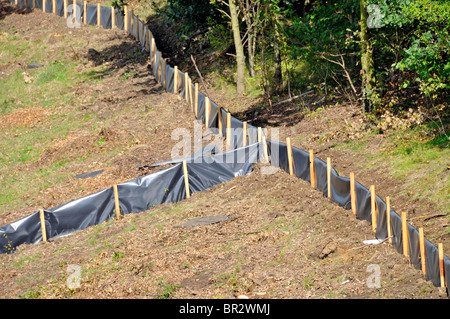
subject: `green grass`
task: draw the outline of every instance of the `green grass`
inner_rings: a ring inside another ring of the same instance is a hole
[[[314,279],[316,276],[316,272],[314,271],[305,276],[305,278],[303,280],[303,285],[306,290],[311,290],[314,286]]]
[[[76,107],[79,96],[73,95],[73,88],[81,83],[88,84],[99,80],[91,68],[81,73],[76,71],[77,61],[70,55],[65,54],[65,45],[68,40],[64,40],[52,47],[53,51],[62,53],[50,53],[46,47],[42,45],[42,40],[31,41],[12,35],[13,29],[6,32],[0,33],[0,63],[20,62],[23,66],[37,61],[44,66],[34,69],[17,69],[0,79],[0,116],[10,114],[20,108],[41,108],[49,110],[49,114],[44,121],[30,125],[4,128],[0,130],[0,186],[2,190],[0,194],[0,214],[22,207],[29,206],[27,198],[35,198],[42,191],[69,178],[66,167],[75,159],[61,159],[41,165],[35,165],[53,141],[66,138],[70,133],[79,130],[96,121],[95,114],[90,114],[80,117]],[[22,72],[27,72],[32,78],[31,83],[26,83]],[[84,44],[75,42],[69,42],[74,49]],[[99,139],[98,143],[99,147],[103,141]]]
[[[450,213],[449,201],[450,197],[450,184],[448,180],[448,168],[450,156],[449,141],[445,136],[439,136],[431,140],[426,141],[421,141],[417,139],[418,134],[415,129],[407,132],[399,139],[397,144],[392,150],[380,155],[381,158],[388,161],[390,165],[390,172],[397,179],[404,180],[405,184],[405,192],[414,198],[431,199],[445,213]]]
[[[448,174],[450,154],[450,142],[448,136],[450,132],[446,132],[447,136],[445,134],[437,134],[430,138],[425,132],[433,132],[436,128],[436,123],[429,122],[413,128],[400,129],[392,132],[387,132],[388,136],[385,138],[383,151],[375,154],[370,151],[372,138],[378,133],[374,131],[360,139],[347,142],[338,145],[339,148],[361,154],[366,154],[366,161],[362,164],[367,168],[372,169],[387,164],[390,175],[395,179],[403,182],[401,193],[419,199],[428,199],[435,203],[440,210],[444,213],[450,213],[449,197],[450,191],[450,184],[448,180]]]
[[[64,168],[69,162],[66,158],[49,164],[44,167],[34,168],[32,164],[39,160],[40,156],[45,150],[48,144],[58,138],[63,138],[71,131],[80,127],[83,123],[75,119],[73,111],[65,114],[59,114],[52,116],[48,120],[47,125],[43,126],[39,126],[32,129],[25,127],[4,130],[2,133],[8,132],[10,134],[3,134],[4,138],[0,140],[0,148],[2,155],[0,159],[0,186],[3,190],[0,193],[0,213],[18,207],[22,204],[27,204],[27,202],[23,203],[24,196],[35,196],[41,191],[68,178],[68,174]]]
[[[158,295],[157,299],[167,299],[171,297],[176,291],[176,289],[180,287],[180,286],[181,285],[177,284],[166,283],[163,278],[160,278],[158,284],[158,288],[157,293],[158,291]]]
[[[3,90],[0,90],[0,114],[6,114],[11,113],[16,109],[20,107],[29,107],[33,106],[46,107],[52,107],[70,104],[73,97],[69,93],[72,86],[79,81],[80,77],[74,70],[76,63],[71,60],[58,60],[49,63],[40,68],[23,70],[21,69],[16,70],[10,75],[0,80],[0,86]],[[26,83],[22,72],[27,72],[32,78],[32,83]],[[7,44],[3,43],[0,46],[0,52],[4,49]],[[39,49],[33,48],[32,53]]]

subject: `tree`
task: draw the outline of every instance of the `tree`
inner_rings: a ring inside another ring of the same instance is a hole
[[[261,0],[238,0],[240,11],[246,24],[247,30],[245,34],[246,36],[245,42],[247,46],[248,60],[250,77],[255,77],[255,62],[256,46],[258,29],[259,17],[261,5]]]
[[[360,48],[358,18],[360,14],[358,0],[339,0],[335,1],[318,1],[310,2],[309,7],[302,12],[294,12],[287,16],[291,23],[285,23],[284,30],[291,55],[291,60],[302,66],[302,74],[295,76],[304,83],[293,84],[306,86],[317,85],[325,88],[325,92],[329,92],[328,87],[333,80],[331,91],[346,95],[353,100],[358,94],[360,69],[355,66],[356,59],[360,54]]]
[[[273,35],[274,58],[274,66],[275,70],[274,75],[274,80],[275,94],[277,94],[282,90],[283,84],[283,80],[281,62],[282,58],[281,57],[281,37],[279,29],[280,29],[279,22],[279,16],[277,10],[278,7],[271,10],[273,13],[273,30],[274,37]]]
[[[232,30],[233,32],[234,43],[236,52],[237,70],[236,80],[237,90],[237,95],[242,96],[245,92],[245,58],[243,46],[240,31],[238,13],[237,8],[233,0],[229,0],[228,2],[230,13]]]
[[[368,26],[367,22],[369,17],[366,5],[365,0],[359,0],[360,6],[360,18],[361,16],[360,25],[360,32],[361,54],[362,82],[363,104],[363,112],[367,107],[368,102],[370,105],[369,98],[373,95],[376,86],[375,71],[375,67],[373,57],[372,50],[369,39],[369,35]]]

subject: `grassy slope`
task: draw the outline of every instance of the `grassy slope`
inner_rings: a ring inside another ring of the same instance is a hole
[[[22,74],[25,70],[19,69],[12,70],[11,74],[0,79],[0,85],[3,89],[0,92],[1,115],[13,114],[19,108],[38,109],[38,119],[31,127],[27,125],[16,125],[8,127],[2,129],[2,138],[0,145],[2,152],[0,174],[1,175],[0,186],[3,190],[0,196],[1,212],[16,208],[22,204],[20,199],[26,194],[33,196],[43,188],[63,177],[65,161],[56,164],[44,170],[30,170],[25,168],[31,163],[37,161],[45,146],[50,144],[52,140],[66,136],[69,132],[87,124],[84,119],[74,119],[75,111],[71,107],[73,97],[72,87],[87,77],[78,75],[74,70],[75,63],[70,56],[64,56],[65,48],[68,44],[63,42],[60,47],[54,47],[50,50],[62,52],[49,67],[26,70],[33,79],[31,83],[26,83]],[[47,47],[42,44],[42,40],[30,41],[24,41],[22,37],[13,35],[14,29],[2,34],[3,39],[0,43],[1,58],[0,63],[6,63],[19,59],[25,65],[41,61],[44,54],[48,53]],[[45,120],[45,126],[40,122],[41,118]]]
[[[430,136],[426,133],[431,131],[430,127],[434,127],[436,123],[428,122],[419,126],[388,131],[384,134],[382,142],[378,147],[380,151],[375,153],[371,151],[373,138],[377,135],[376,131],[369,134],[363,138],[340,143],[336,147],[359,154],[365,157],[365,165],[369,170],[382,166],[387,167],[391,178],[401,183],[402,187],[400,194],[408,196],[412,199],[427,200],[432,202],[436,205],[438,212],[448,215],[450,211],[450,186],[448,174],[450,163],[450,152],[448,139],[445,135]]]

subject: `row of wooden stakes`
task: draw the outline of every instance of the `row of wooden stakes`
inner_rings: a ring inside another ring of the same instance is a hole
[[[402,235],[403,255],[410,261],[409,251],[410,243],[407,220],[407,216],[406,212],[401,212],[402,228]],[[378,206],[376,202],[375,185],[370,185],[371,201],[371,213],[372,229],[375,234],[377,228],[377,224]],[[419,227],[419,241],[421,260],[421,267],[423,275],[427,274],[426,260],[425,241],[423,227]],[[351,209],[356,218],[357,215],[357,199],[355,187],[355,176],[352,171],[350,174],[350,185]],[[440,281],[441,287],[446,287],[443,244],[439,242],[438,247],[440,275]],[[389,243],[392,244],[392,240],[391,213],[390,197],[388,195],[385,200],[386,206],[386,216],[388,239]],[[311,186],[316,189],[317,181],[314,160],[314,150],[309,150],[311,184]],[[330,157],[327,157],[327,197],[331,200],[331,161]],[[292,148],[290,138],[287,138],[287,144],[289,168],[290,175],[293,175],[294,160],[292,154]]]
[[[192,92],[192,81],[187,72],[184,73],[185,95],[185,99],[192,107],[192,111],[198,119],[198,101],[199,87],[198,83],[194,83],[194,92]],[[403,255],[410,260],[409,251],[410,244],[406,216],[406,212],[401,212],[402,228]],[[370,189],[371,195],[371,206],[372,230],[376,233],[378,209],[376,202],[375,186],[371,185]],[[427,272],[426,262],[425,243],[423,227],[419,227],[419,234],[422,272],[425,276]],[[146,49],[151,52],[150,61],[152,67],[156,57],[156,48],[155,41],[151,31],[147,29],[148,33],[144,33],[144,37],[148,36],[148,41],[146,41]],[[357,210],[354,172],[350,172],[350,181],[351,209],[355,217],[357,214]],[[442,287],[446,286],[444,266],[444,260],[443,243],[438,243],[439,256],[440,282]],[[314,150],[309,150],[310,162],[311,187],[316,188],[317,184],[317,180],[314,162]],[[294,175],[295,166],[290,138],[286,138],[288,156],[289,174]],[[386,196],[386,214],[388,237],[389,243],[392,243],[392,234],[390,212],[390,197]],[[160,60],[158,64],[158,74],[161,74],[162,84],[165,85],[166,77],[166,61],[160,53]],[[269,159],[266,139],[262,132],[261,127],[258,127],[258,142],[263,142],[264,155],[264,159],[267,163]],[[327,196],[331,199],[331,160],[328,156],[327,161]],[[183,161],[183,168],[186,193],[186,198],[190,197],[189,179],[186,161]],[[211,103],[209,97],[205,96],[205,124],[208,129],[211,111],[210,107]],[[116,217],[119,218],[122,216],[120,208],[117,185],[113,185],[115,204]],[[126,5],[124,8],[124,30],[128,32],[132,25],[134,19],[131,19],[131,25],[128,24],[129,18],[129,12]],[[44,210],[40,209],[40,216],[43,242],[47,241],[44,216]],[[179,79],[178,67],[174,65],[174,95],[179,93],[178,83]],[[226,136],[231,136],[231,113],[227,111],[226,132]],[[243,122],[243,146],[247,146],[247,122]],[[101,8],[99,3],[97,6],[97,25],[101,26]],[[218,119],[219,131],[222,132],[222,120],[221,107],[219,107],[218,114]],[[112,28],[115,28],[115,9],[111,6]],[[68,14],[67,10],[68,4],[68,0],[64,0],[64,17],[67,18]],[[48,0],[52,1],[53,13],[56,13],[56,0]],[[227,149],[229,149],[232,138],[226,138]],[[76,16],[76,0],[73,0],[74,16]],[[46,0],[43,0],[43,11],[45,12],[46,4]],[[87,2],[84,0],[84,12],[86,12]],[[83,22],[87,25],[87,18],[85,13]],[[34,9],[36,0],[32,0]],[[137,39],[139,36],[139,32],[137,32]],[[15,2],[17,6],[17,0]]]
[[[186,101],[192,105],[194,112],[197,118],[198,98],[198,83],[195,83],[195,97],[193,102],[191,89],[192,83],[186,71],[185,76],[185,92],[190,92],[185,94]],[[404,256],[410,260],[409,251],[410,243],[406,212],[401,212],[402,228],[402,236],[403,252]],[[375,185],[370,185],[371,201],[371,208],[372,229],[375,233],[377,229],[377,216],[379,212],[376,201]],[[421,268],[424,275],[427,273],[426,261],[425,242],[423,227],[419,227],[419,234],[421,261]],[[438,244],[439,257],[440,279],[441,287],[446,287],[444,260],[443,243]],[[357,212],[357,203],[355,187],[355,175],[351,171],[350,176],[351,209],[356,218]],[[388,195],[385,200],[386,206],[386,215],[388,238],[389,243],[392,244],[392,231],[390,210],[391,212],[390,198]],[[314,161],[314,150],[309,150],[311,185],[315,189],[317,185],[317,179]],[[288,157],[289,175],[294,175],[295,166],[290,138],[288,137],[286,141]],[[331,199],[331,159],[327,156],[327,197]],[[266,139],[261,133],[261,127],[258,127],[258,142],[263,141],[264,152],[266,161],[269,161]],[[208,97],[205,97],[205,122],[207,126],[209,122],[209,113],[210,101]],[[247,122],[243,122],[243,146],[246,146],[247,136]],[[227,112],[227,130],[226,136],[232,136],[228,131],[231,128],[231,113]],[[189,197],[189,190],[186,163],[183,163],[187,193],[187,197]],[[177,87],[178,69],[175,65],[174,89],[173,93],[178,94]],[[219,106],[219,131],[222,132],[222,124],[220,108]],[[232,139],[227,139],[228,146]]]
[[[133,18],[128,24],[129,18],[129,12],[127,6],[124,6],[124,30],[127,31],[132,28],[133,22]],[[56,0],[42,0],[42,11],[46,13],[46,1],[52,1],[52,13],[56,15]],[[68,18],[69,12],[68,7],[71,1],[69,0],[63,0],[63,6],[64,18]],[[116,28],[115,13],[115,8],[111,5],[111,28]],[[101,27],[101,6],[99,2],[97,5],[97,25]],[[73,8],[72,15],[77,18],[77,0],[72,0]],[[83,1],[83,8],[85,13],[87,12],[87,1]],[[32,0],[32,8],[34,9],[37,7],[36,0]],[[88,14],[84,14],[84,18],[82,22],[83,24],[87,24],[87,15]],[[18,0],[15,0],[15,5],[18,5]],[[131,16],[134,16],[133,12]]]
[[[406,216],[406,212],[401,212],[402,228],[403,255],[409,260],[409,249],[410,243]],[[377,225],[377,218],[378,210],[376,202],[375,187],[373,184],[370,188],[371,196],[371,206],[372,230],[376,233]],[[425,246],[425,241],[423,227],[419,227],[419,236],[421,260],[421,267],[424,277],[427,273]],[[440,279],[441,287],[446,287],[444,264],[444,258],[443,243],[438,244],[439,257]],[[354,172],[351,172],[350,178],[351,210],[356,217],[356,198]],[[390,212],[390,197],[386,196],[386,213],[388,240],[392,245],[392,234]],[[314,161],[314,152],[310,149],[310,165],[311,187],[316,188],[317,184]],[[292,155],[292,147],[290,142],[290,138],[287,138],[287,145],[289,169],[289,175],[294,176],[294,159]],[[186,198],[190,198],[189,176],[187,168],[187,161],[182,161]],[[118,188],[117,184],[113,186],[115,205],[116,218],[121,218],[122,216],[118,194]],[[327,161],[327,194],[329,199],[331,199],[331,160],[328,156]],[[44,215],[44,210],[41,208],[40,213],[42,236],[43,241],[47,242],[46,229]],[[267,154],[267,144],[264,145],[266,160],[270,160]],[[266,137],[261,137],[264,142]]]

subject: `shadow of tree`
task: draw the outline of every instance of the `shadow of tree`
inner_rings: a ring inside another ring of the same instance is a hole
[[[290,127],[295,125],[303,120],[306,113],[301,111],[306,107],[308,112],[313,111],[325,103],[326,99],[316,103],[322,97],[318,95],[309,95],[296,100],[269,107],[266,101],[259,98],[254,100],[244,97],[242,101],[246,106],[242,111],[233,113],[234,117],[242,121],[246,121],[253,126],[269,126],[273,127],[282,126]],[[130,35],[127,39],[118,44],[109,46],[101,51],[89,48],[86,57],[97,66],[102,65],[108,62],[108,67],[103,68],[99,71],[94,71],[93,77],[100,77],[105,76],[118,69],[124,69],[124,76],[127,76],[127,66],[132,70],[135,64],[146,65],[151,73],[148,51],[142,51],[141,44]],[[168,31],[168,27],[156,16],[148,16],[146,21],[155,39],[157,48],[163,55],[171,66],[177,65],[182,66],[183,71],[188,72],[195,83],[201,81],[187,52],[183,52],[180,40],[174,29]],[[220,74],[225,70],[217,67],[223,63],[228,64],[234,63],[234,58],[227,54],[213,53],[209,55],[196,57],[196,63],[205,78],[210,73]],[[133,85],[141,88],[140,93],[149,94],[161,93],[161,88],[154,87],[155,81],[144,74],[135,74],[131,71],[129,75],[136,79],[142,77],[142,81],[133,81]],[[228,75],[223,75],[228,84],[234,84]],[[236,98],[234,103],[241,103],[240,99]],[[221,105],[224,109],[228,109],[227,105]],[[221,63],[216,62],[220,57]],[[280,97],[280,101],[284,98]]]
[[[326,103],[325,99],[319,102],[314,101],[320,100],[320,96],[312,95],[309,97],[305,98],[301,101],[286,102],[272,107],[268,107],[267,102],[261,101],[252,104],[244,110],[240,112],[233,113],[234,117],[242,121],[246,121],[250,124],[257,127],[265,127],[263,126],[278,127],[283,126],[290,127],[295,125],[302,121],[307,113],[315,110]]]
[[[94,66],[99,66],[103,65],[107,66],[99,70],[91,71],[89,75],[92,78],[100,78],[111,74],[119,69],[124,69],[123,75],[125,79],[129,77],[137,78],[147,76],[144,74],[140,74],[132,71],[136,65],[145,66],[150,69],[148,51],[142,51],[141,45],[130,36],[125,40],[123,40],[118,44],[111,45],[102,50],[97,50],[91,47],[87,49],[86,57],[88,61],[92,62]],[[149,83],[144,82],[137,85],[144,85]]]

